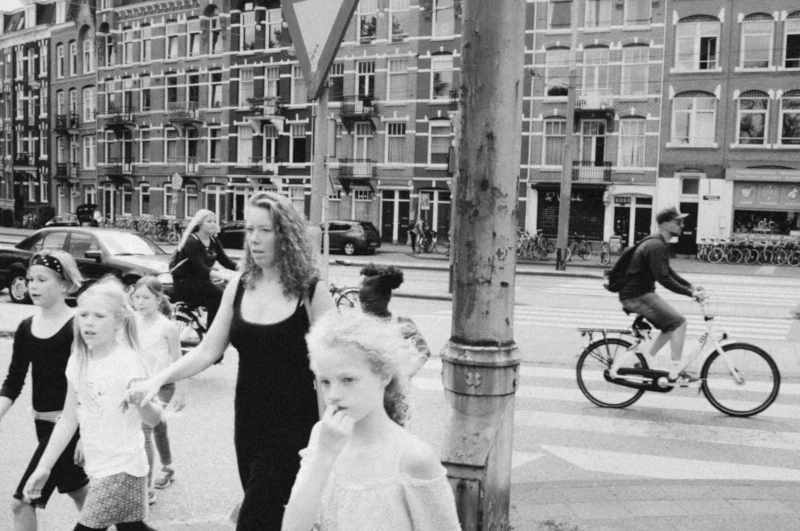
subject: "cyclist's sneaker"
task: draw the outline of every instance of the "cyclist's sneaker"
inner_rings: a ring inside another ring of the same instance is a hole
[[[679,373],[677,378],[668,377],[668,381],[670,386],[676,386],[685,387],[689,385],[700,381],[700,378],[697,376],[683,371]]]

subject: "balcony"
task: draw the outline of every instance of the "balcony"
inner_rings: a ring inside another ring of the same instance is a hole
[[[275,159],[268,157],[251,157],[249,160],[250,169],[257,174],[270,175],[276,175],[278,172],[278,164]]]
[[[65,134],[72,130],[77,130],[80,124],[78,112],[73,112],[68,114],[60,114],[56,116],[56,121],[54,130],[58,133]]]
[[[199,169],[198,160],[198,156],[185,156],[182,155],[178,156],[167,156],[167,164],[174,166],[181,166],[183,169],[182,173],[185,175],[194,175],[198,173]]]
[[[169,122],[175,125],[188,125],[199,124],[203,121],[199,116],[199,102],[193,101],[188,101],[184,102],[167,102],[167,114]]]
[[[377,130],[377,126],[374,121],[379,117],[378,107],[373,97],[360,95],[358,96],[343,96],[340,114],[340,118],[342,122],[348,130],[352,130],[353,124],[356,122],[370,121]]]
[[[79,164],[70,162],[58,162],[56,166],[56,173],[54,177],[57,179],[72,181],[78,179]]]
[[[573,182],[588,183],[611,183],[611,162],[579,161],[573,161],[573,167],[572,178]]]
[[[36,116],[35,114],[33,115],[28,115],[27,118],[27,125],[30,127],[34,127],[36,123]]]
[[[276,116],[283,116],[285,113],[283,102],[280,98],[274,97],[265,97],[261,98],[249,98],[246,100],[249,105],[248,109],[243,112],[253,117],[262,117],[266,119]]]
[[[375,161],[368,159],[352,159],[345,158],[338,159],[339,165],[338,179],[346,193],[350,194],[350,188],[353,184],[366,186],[374,190],[372,182],[377,176],[377,167]]]
[[[124,129],[134,128],[136,126],[135,117],[135,109],[133,106],[109,105],[107,111],[108,116],[105,124],[106,128],[118,132]]]
[[[13,166],[18,167],[31,167],[35,166],[35,155],[31,153],[23,152],[21,153],[17,153],[14,157]]]
[[[595,88],[591,89],[579,89],[577,93],[575,105],[576,109],[588,110],[613,109],[613,96],[611,89],[603,88]]]
[[[133,164],[131,160],[124,159],[120,157],[109,157],[104,168],[100,171],[110,178],[121,177],[132,172]]]

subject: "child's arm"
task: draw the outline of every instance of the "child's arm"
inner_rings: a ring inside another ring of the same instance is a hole
[[[309,441],[319,440],[316,445],[309,443],[310,455],[304,457],[282,520],[282,531],[307,531],[313,528],[317,520],[323,491],[338,456],[349,439],[354,424],[351,418],[340,412],[334,413],[334,407],[329,406],[324,413],[321,421],[315,425]]]
[[[77,396],[72,383],[68,380],[68,388],[62,413],[53,431],[46,448],[35,470],[30,477],[24,489],[25,495],[30,499],[38,499],[41,495],[41,490],[45,485],[50,475],[52,468],[74,435],[78,427],[78,423],[76,411],[77,401]]]
[[[132,406],[138,409],[138,412],[143,422],[144,423],[152,427],[157,425],[161,421],[161,417],[163,412],[163,407],[158,403],[153,400],[142,406],[138,403],[131,403]]]
[[[169,322],[164,328],[164,334],[169,346],[170,353],[173,364],[181,359],[181,350],[179,332],[173,323]],[[184,379],[176,383],[176,393],[172,400],[175,411],[181,411],[185,406],[188,390],[188,379]]]

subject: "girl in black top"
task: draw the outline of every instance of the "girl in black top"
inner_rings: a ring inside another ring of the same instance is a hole
[[[251,197],[246,212],[246,225],[244,271],[237,274],[225,290],[217,319],[199,346],[165,370],[146,381],[132,387],[132,391],[145,393],[144,400],[150,400],[164,384],[193,376],[208,367],[232,344],[239,352],[239,366],[235,396],[235,445],[239,472],[244,494],[236,531],[280,531],[284,510],[300,465],[299,451],[306,446],[312,428],[319,418],[318,404],[305,339],[311,323],[325,312],[335,310],[332,299],[316,279],[315,250],[307,234],[307,222],[286,197],[270,192],[258,192]]]
[[[23,495],[23,489],[29,477],[36,467],[48,442],[58,416],[63,408],[67,390],[65,371],[73,340],[73,310],[66,305],[66,296],[79,288],[82,280],[74,259],[64,251],[43,251],[33,256],[28,273],[28,290],[33,303],[39,307],[39,313],[22,321],[15,333],[12,356],[7,376],[0,390],[0,420],[21,393],[29,367],[32,375],[32,401],[38,445],[14,495],[12,506],[15,530],[34,531],[37,527],[36,508],[44,508],[55,488],[70,495],[80,511],[88,489],[88,479],[82,468],[75,464],[75,450],[80,436],[76,433],[54,467],[52,473],[39,498],[32,500]]]
[[[205,306],[208,313],[206,328],[210,327],[217,313],[224,290],[212,281],[217,280],[229,280],[231,275],[229,271],[214,266],[217,262],[228,270],[236,271],[236,265],[227,255],[215,236],[217,232],[217,217],[211,210],[201,209],[196,214],[188,226],[178,246],[182,261],[172,272],[175,294],[174,299],[182,301],[192,307]]]

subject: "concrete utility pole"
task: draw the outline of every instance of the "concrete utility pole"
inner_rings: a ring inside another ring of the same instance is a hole
[[[317,102],[314,118],[313,143],[313,169],[311,182],[310,229],[316,249],[320,249],[323,236],[320,225],[324,220],[324,206],[327,199],[327,174],[325,168],[325,163],[327,152],[327,138],[328,96],[329,90],[325,81],[323,83]],[[328,283],[328,245],[325,245],[320,266],[320,272],[323,282]]]
[[[526,3],[521,1],[488,2],[471,0],[464,2],[462,41],[461,136],[453,250],[456,253],[452,335],[442,354],[447,428],[442,456],[455,497],[462,530],[508,530],[514,407],[520,356],[513,339],[513,320],[517,226],[517,203],[519,182]]]
[[[570,53],[568,96],[566,116],[567,120],[565,142],[562,155],[562,166],[558,223],[556,259],[556,270],[566,270],[566,252],[568,247],[570,210],[571,205],[573,164],[574,156],[573,152],[575,116],[576,84],[577,70],[576,66],[578,14],[578,0],[573,0],[571,4],[571,25],[572,25]]]

